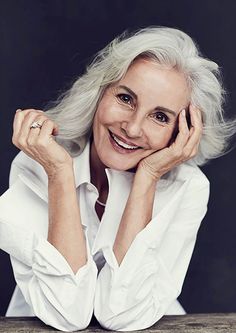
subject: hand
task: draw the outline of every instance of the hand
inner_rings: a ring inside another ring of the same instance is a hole
[[[15,115],[13,125],[13,131],[12,142],[17,147],[42,165],[48,175],[52,175],[56,172],[61,170],[69,165],[71,166],[73,162],[72,158],[66,150],[54,140],[53,135],[58,135],[58,126],[50,119],[47,116],[43,111],[32,109],[28,109],[24,110],[18,109]],[[36,121],[42,124],[42,128],[30,128],[31,124]]]
[[[192,158],[196,155],[198,151],[198,147],[201,139],[203,126],[202,123],[201,111],[192,105],[190,106],[191,127],[189,131],[185,113],[185,110],[182,110],[179,116],[179,132],[177,136],[175,141],[168,147],[160,150],[148,156],[140,161],[138,165],[137,171],[141,169],[143,171],[149,175],[155,181],[159,179],[162,175],[166,173],[179,164]]]

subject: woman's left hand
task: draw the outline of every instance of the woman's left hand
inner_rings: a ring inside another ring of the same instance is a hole
[[[136,172],[140,169],[149,175],[153,179],[156,181],[163,175],[169,171],[176,166],[192,158],[196,155],[198,151],[198,147],[201,139],[203,126],[202,122],[201,111],[197,108],[190,104],[190,110],[191,126],[189,130],[186,117],[186,111],[184,110],[181,111],[179,117],[179,132],[175,140],[169,147],[165,148],[153,153],[140,161],[137,168]]]

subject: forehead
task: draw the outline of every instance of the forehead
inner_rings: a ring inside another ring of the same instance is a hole
[[[117,86],[124,85],[131,89],[137,95],[139,100],[145,103],[149,102],[150,104],[154,103],[155,107],[157,104],[167,107],[173,107],[176,111],[180,108],[185,107],[189,103],[190,93],[184,74],[172,68],[168,68],[153,61],[144,59],[137,59],[130,67],[125,75],[117,84]]]

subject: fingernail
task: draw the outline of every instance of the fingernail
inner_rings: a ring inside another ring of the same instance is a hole
[[[16,112],[18,112],[22,111],[22,109],[17,109]]]
[[[184,118],[186,115],[186,110],[184,108],[181,113]]]

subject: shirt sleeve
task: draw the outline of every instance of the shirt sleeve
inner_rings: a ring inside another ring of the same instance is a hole
[[[47,216],[46,203],[39,199],[20,179],[16,177],[16,170],[14,165],[13,172],[10,177],[10,187],[0,198],[0,248],[10,254],[15,279],[26,301],[31,308],[35,315],[45,323],[58,329],[64,331],[72,331],[84,329],[89,325],[93,312],[94,297],[97,278],[97,267],[91,256],[87,234],[87,229],[85,229],[88,262],[74,274],[70,266],[66,260],[56,248],[50,243],[46,239],[47,232],[45,232],[43,225],[47,223],[46,219],[41,221],[37,217],[37,221],[32,221],[36,211],[39,217],[45,210]],[[24,205],[25,201],[28,205]]]
[[[195,244],[197,233],[201,222],[206,213],[209,194],[209,182],[204,175],[204,179],[197,177],[184,184],[180,190],[169,201],[165,208],[155,215],[145,228],[137,234],[119,267],[113,251],[111,247],[104,247],[103,252],[106,262],[99,274],[96,288],[94,313],[96,318],[104,328],[121,331],[130,331],[144,329],[150,327],[163,316],[173,301],[179,296]]]

